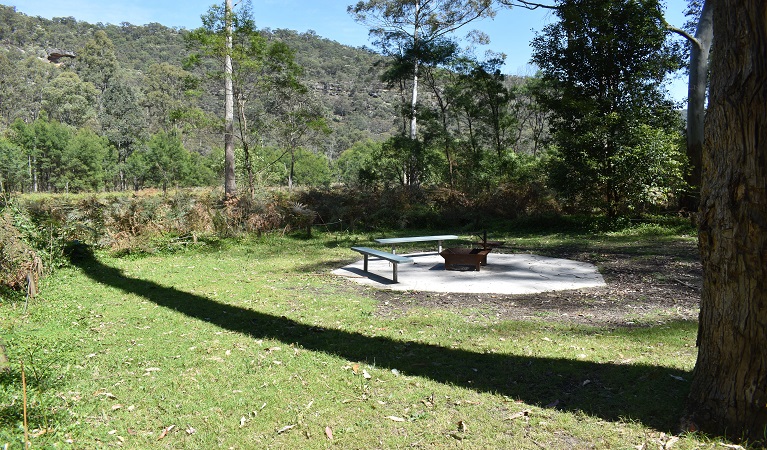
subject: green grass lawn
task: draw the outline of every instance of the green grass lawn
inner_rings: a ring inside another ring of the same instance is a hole
[[[529,449],[552,448],[709,448],[716,442],[694,434],[674,436],[696,356],[696,323],[673,321],[650,327],[590,327],[562,322],[501,320],[477,310],[412,308],[391,318],[377,314],[374,292],[330,274],[329,270],[359,258],[349,246],[369,243],[371,236],[316,232],[313,239],[268,235],[261,238],[213,241],[192,250],[120,259],[102,253],[46,278],[42,292],[23,314],[23,303],[5,301],[0,304],[1,330],[12,365],[10,373],[0,375],[0,448],[23,448],[23,397],[20,361],[25,367],[28,427],[33,448],[344,448],[498,448]],[[543,240],[510,234],[504,238],[530,239],[544,251],[551,242],[588,249],[589,243],[570,236],[549,235]],[[631,246],[643,237],[627,233],[609,238],[600,245]]]

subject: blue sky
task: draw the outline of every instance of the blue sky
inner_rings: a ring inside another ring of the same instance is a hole
[[[0,0],[5,5],[15,6],[17,11],[32,16],[40,16],[46,18],[71,16],[78,20],[94,23],[108,23],[117,24],[124,22],[140,25],[155,22],[167,26],[191,29],[200,26],[200,17],[215,0]],[[346,12],[346,8],[357,0],[251,0],[258,28],[284,28],[302,32],[312,29],[320,36],[351,46],[371,46],[364,26],[356,23]],[[494,20],[486,20],[469,25],[469,29],[479,29],[490,35],[491,43],[479,51],[490,50],[505,53],[507,57],[504,72],[516,75],[532,74],[534,70],[528,66],[531,50],[529,44],[536,32],[555,19],[550,12],[543,10],[530,11],[517,8],[513,10],[501,10]],[[667,0],[667,21],[680,27],[684,21],[683,12],[688,0]],[[686,95],[686,77],[682,77],[669,86],[672,96],[681,101]]]

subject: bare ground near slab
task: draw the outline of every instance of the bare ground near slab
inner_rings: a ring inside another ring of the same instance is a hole
[[[567,247],[541,249],[516,246],[501,252],[531,253],[592,263],[598,267],[607,286],[574,290],[514,295],[443,293],[407,291],[370,290],[378,301],[377,315],[387,317],[403,315],[413,308],[425,308],[457,310],[501,320],[539,320],[576,323],[588,325],[630,327],[651,325],[673,320],[697,321],[702,283],[702,272],[698,250],[694,241],[644,242],[640,249],[632,246],[626,247],[581,248]]]

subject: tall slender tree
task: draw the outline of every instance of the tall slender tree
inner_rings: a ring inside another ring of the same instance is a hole
[[[250,12],[250,3],[246,2],[240,6],[239,14],[234,11],[232,5],[232,0],[225,0],[224,5],[212,5],[206,14],[202,15],[202,27],[194,30],[187,35],[188,44],[201,53],[190,56],[189,64],[201,64],[203,57],[211,58],[221,65],[216,74],[223,80],[224,92],[224,191],[227,197],[236,196],[234,133],[234,104],[233,67],[234,37],[244,27],[246,33],[252,29],[252,18]]]
[[[409,51],[412,68],[412,80],[409,116],[410,122],[409,139],[417,139],[417,108],[419,68],[422,61],[420,53],[429,43],[455,31],[473,21],[484,17],[493,17],[495,13],[492,0],[367,0],[348,7],[347,10],[355,20],[369,27],[370,34],[377,39],[377,43],[386,54],[402,54]]]
[[[233,44],[233,33],[234,29],[233,18],[232,0],[225,0],[224,20],[225,36],[224,70],[225,94],[225,196],[236,196],[235,167],[234,140],[234,98],[232,56]]]
[[[692,0],[691,10],[698,10],[698,18],[694,36],[680,28],[668,25],[668,29],[683,36],[688,40],[690,47],[687,116],[687,155],[690,166],[690,171],[687,177],[689,193],[684,196],[680,206],[694,212],[698,210],[701,179],[702,153],[704,138],[704,126],[706,95],[708,86],[709,60],[713,37],[713,13],[712,0]]]

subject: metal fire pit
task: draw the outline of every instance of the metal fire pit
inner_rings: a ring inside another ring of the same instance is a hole
[[[476,271],[480,271],[480,265],[487,265],[487,256],[492,250],[488,248],[449,248],[442,251],[440,254],[445,260],[445,268],[448,269],[455,265],[467,265],[475,267]]]

